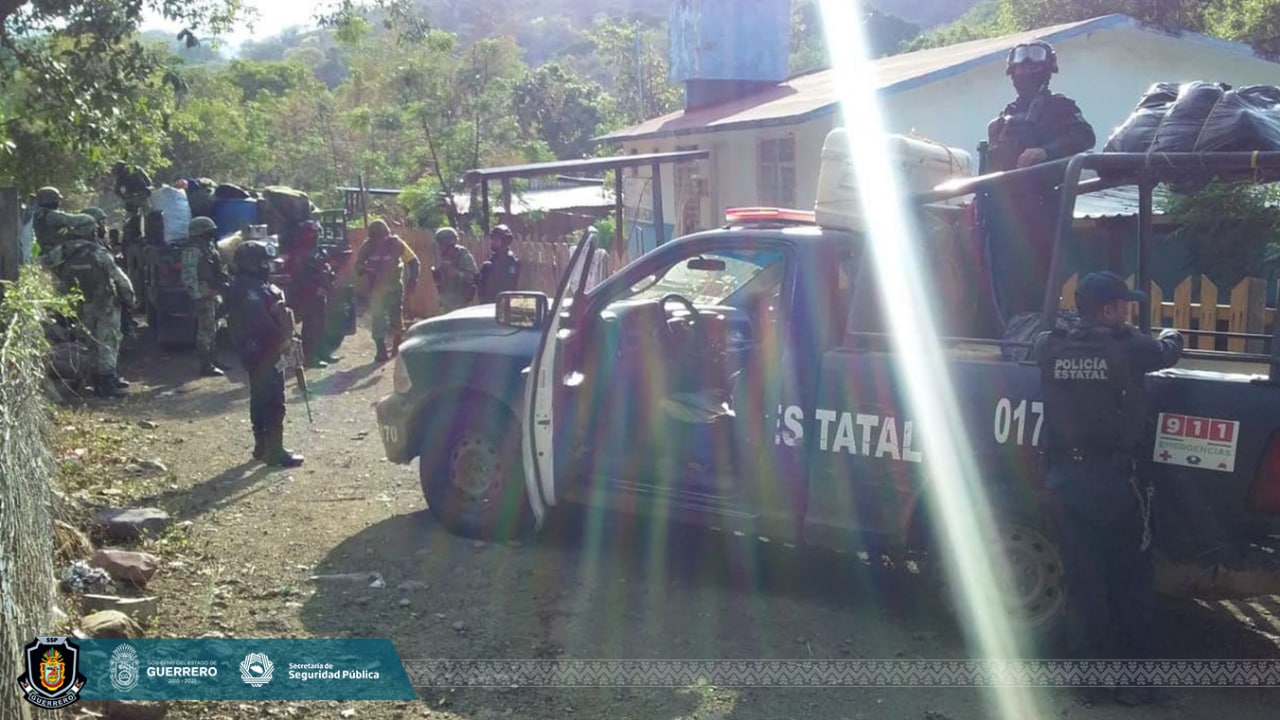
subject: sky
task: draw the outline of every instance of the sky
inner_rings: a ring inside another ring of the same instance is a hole
[[[244,0],[244,5],[259,12],[252,33],[242,25],[222,40],[233,48],[237,47],[246,40],[266,38],[278,34],[292,25],[313,26],[314,22],[313,18],[317,9],[332,4],[324,0]],[[142,25],[142,30],[150,30],[154,29],[170,31],[175,35],[181,29],[179,25],[167,22],[148,12],[149,19],[145,19]]]

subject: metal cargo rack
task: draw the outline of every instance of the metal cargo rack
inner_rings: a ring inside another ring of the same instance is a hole
[[[1243,151],[1239,152],[1180,153],[1085,153],[1027,168],[987,174],[946,183],[929,192],[913,195],[912,203],[925,204],[994,190],[1011,183],[1056,181],[1060,197],[1058,224],[1054,236],[1049,277],[1042,309],[1041,329],[1050,330],[1059,306],[1059,289],[1066,280],[1063,262],[1064,246],[1071,234],[1077,196],[1124,186],[1136,186],[1139,190],[1137,287],[1148,295],[1141,305],[1139,327],[1150,332],[1151,263],[1150,256],[1153,234],[1153,195],[1155,187],[1163,183],[1188,186],[1195,192],[1214,181],[1264,184],[1280,181],[1280,152]],[[1226,335],[1270,342],[1270,353],[1252,353],[1191,349],[1184,350],[1184,357],[1207,359],[1267,363],[1270,375],[1261,382],[1280,383],[1280,321],[1276,321],[1272,334],[1230,333]],[[1180,333],[1222,336],[1221,331],[1179,329]],[[1100,177],[1081,180],[1085,170],[1096,171]]]

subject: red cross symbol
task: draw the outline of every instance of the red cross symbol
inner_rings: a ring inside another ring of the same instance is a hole
[[[1172,457],[1170,453],[1166,450],[1161,452],[1159,456],[1161,460],[1166,462]]]

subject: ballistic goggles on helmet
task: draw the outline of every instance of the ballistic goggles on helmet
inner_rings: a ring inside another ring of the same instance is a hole
[[[1019,64],[1027,62],[1036,63],[1041,63],[1047,61],[1049,56],[1048,49],[1041,45],[1021,45],[1014,48],[1010,60],[1011,64]]]
[[[1034,42],[1015,46],[1009,52],[1007,62],[1007,71],[1011,73],[1013,66],[1026,65],[1043,65],[1051,72],[1057,72],[1058,68],[1055,53],[1052,47],[1042,42]]]

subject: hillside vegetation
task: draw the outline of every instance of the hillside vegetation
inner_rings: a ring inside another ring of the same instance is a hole
[[[239,0],[142,0],[142,4],[71,0],[43,1],[0,7],[0,182],[29,190],[51,183],[70,193],[104,189],[109,163],[123,158],[151,169],[158,177],[203,176],[247,185],[288,184],[323,195],[362,176],[372,185],[408,188],[425,208],[443,193],[459,189],[459,179],[469,168],[612,152],[592,141],[602,133],[678,109],[683,90],[669,82],[666,14],[670,0],[374,0],[370,10],[343,0],[320,22],[248,44],[231,60],[205,40],[228,30]],[[1162,27],[1191,30],[1251,43],[1264,55],[1280,52],[1280,0],[980,0],[878,0],[878,8],[864,18],[873,54],[878,56],[1121,12]],[[826,66],[826,36],[815,0],[793,0],[790,36],[792,73]],[[142,5],[163,10],[197,31],[177,37],[138,32]]]

